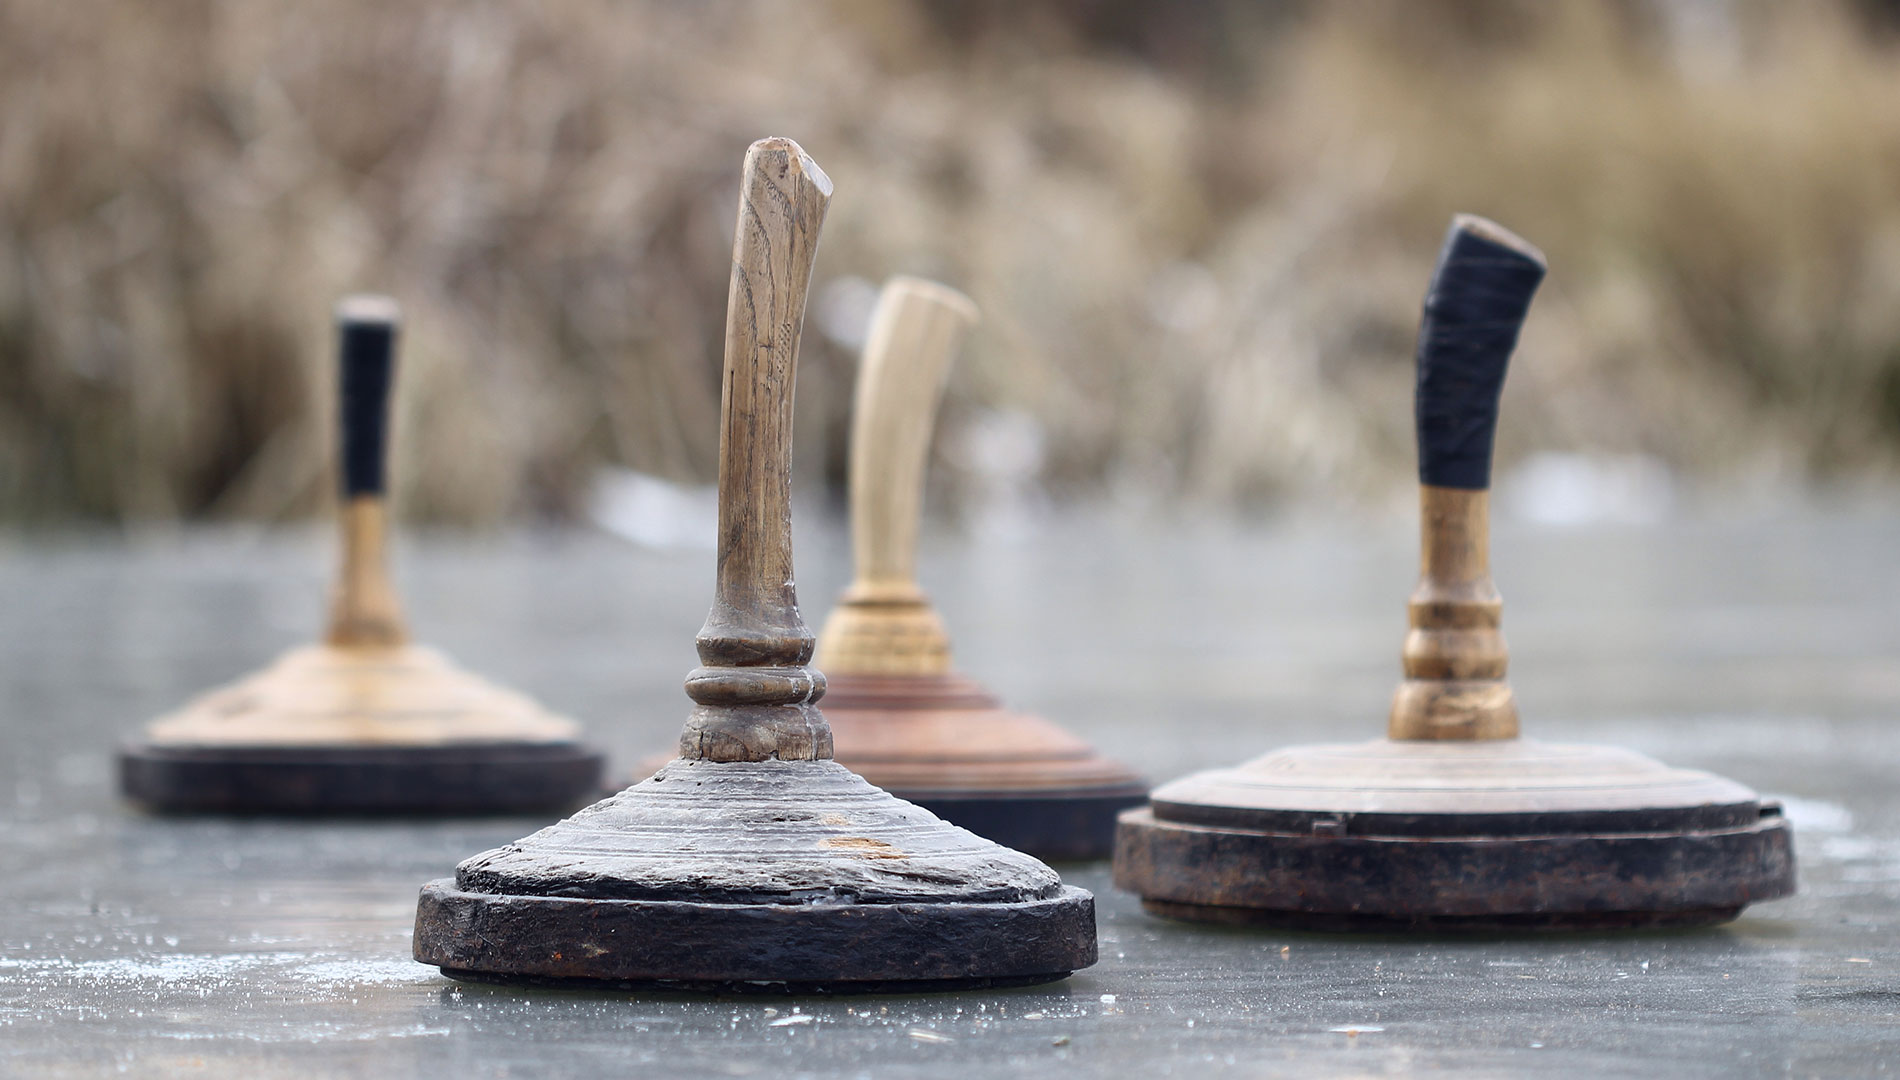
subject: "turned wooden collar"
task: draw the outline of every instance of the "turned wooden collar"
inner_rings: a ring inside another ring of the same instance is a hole
[[[1512,692],[1505,678],[1509,655],[1500,629],[1502,601],[1490,574],[1488,548],[1488,492],[1426,486],[1421,488],[1421,579],[1408,604],[1410,628],[1401,651],[1405,679],[1395,697],[1387,732],[1393,739],[1509,739],[1519,735],[1518,716]]]

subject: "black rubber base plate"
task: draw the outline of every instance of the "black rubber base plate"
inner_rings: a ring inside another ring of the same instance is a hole
[[[151,809],[168,812],[361,815],[500,814],[560,811],[589,798],[598,787],[605,763],[602,753],[576,743],[472,743],[425,747],[176,747],[134,742],[122,747],[118,760],[121,789],[126,797]]]
[[[1131,785],[1124,787],[1060,793],[976,792],[950,795],[940,792],[891,789],[893,795],[926,809],[945,820],[1002,845],[1050,861],[1104,860],[1113,854],[1117,814],[1145,803],[1148,797],[1146,785]]]
[[[456,978],[551,985],[785,992],[891,992],[1032,984],[1060,979],[1096,960],[1093,897],[1069,886],[1049,898],[1022,902],[818,903],[723,903],[676,900],[618,900],[474,893],[441,878],[421,890],[414,939],[414,958]]]

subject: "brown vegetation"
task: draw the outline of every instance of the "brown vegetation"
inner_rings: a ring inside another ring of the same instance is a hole
[[[407,309],[395,476],[407,513],[462,522],[571,511],[602,460],[680,478],[710,478],[735,175],[745,145],[764,133],[797,137],[837,182],[818,282],[921,272],[964,288],[986,313],[953,380],[942,436],[951,446],[986,408],[1031,414],[1047,432],[1043,479],[1060,490],[1129,486],[1226,504],[1303,491],[1378,494],[1409,471],[1409,352],[1417,305],[1443,223],[1455,209],[1490,214],[1543,245],[1554,266],[1510,382],[1501,453],[1573,448],[1653,453],[1696,475],[1733,480],[1890,470],[1900,422],[1900,55],[1863,8],[1809,4],[1430,2],[1303,4],[837,0],[831,3],[467,3],[0,0],[0,518],[295,517],[328,498],[329,304],[351,290],[390,291]],[[838,473],[852,356],[810,334],[801,407],[802,464]]]

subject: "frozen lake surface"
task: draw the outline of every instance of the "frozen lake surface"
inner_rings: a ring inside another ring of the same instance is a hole
[[[1464,1076],[1866,1076],[1900,1064],[1900,515],[1839,508],[1637,527],[1500,528],[1494,549],[1525,732],[1544,739],[1611,742],[1731,776],[1785,801],[1796,829],[1802,891],[1713,931],[1476,939],[1332,936],[1191,927],[1156,921],[1110,885],[1105,864],[1060,867],[1099,900],[1101,963],[1043,988],[924,996],[796,999],[518,990],[455,983],[408,959],[416,889],[466,856],[538,828],[531,818],[377,822],[152,818],[118,802],[110,766],[114,742],[198,690],[246,673],[315,633],[331,560],[327,532],[199,531],[126,539],[82,534],[0,541],[0,917],[0,1075],[541,1075],[987,1077],[1072,1075],[1393,1076],[1445,1070]],[[1382,732],[1415,562],[1408,522],[1185,528],[1070,517],[1005,540],[928,539],[922,573],[957,638],[960,665],[1017,704],[1047,713],[1160,780],[1296,742],[1370,738]],[[475,540],[413,536],[400,546],[398,573],[419,638],[583,721],[620,767],[672,744],[689,705],[680,687],[711,595],[711,554],[646,552],[591,532]],[[816,626],[847,568],[841,531],[823,524],[800,533],[801,599]]]

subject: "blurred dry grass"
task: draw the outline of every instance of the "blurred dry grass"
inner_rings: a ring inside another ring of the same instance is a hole
[[[1695,475],[1735,482],[1892,472],[1900,428],[1900,54],[1872,7],[1680,0],[1548,5],[1522,0],[1309,4],[835,0],[831,3],[468,3],[0,0],[0,518],[292,517],[328,498],[329,304],[346,291],[390,291],[408,313],[395,462],[402,506],[414,516],[459,522],[573,513],[603,460],[683,479],[710,474],[735,168],[747,142],[765,133],[796,136],[837,182],[819,282],[923,272],[966,288],[987,316],[954,378],[942,434],[949,447],[996,409],[1035,417],[1048,450],[1040,475],[1056,491],[1121,490],[1235,504],[1296,492],[1376,496],[1402,486],[1409,469],[1409,352],[1419,298],[1443,223],[1454,209],[1489,213],[1543,245],[1555,266],[1509,384],[1501,454],[1553,448],[1652,453]],[[852,359],[847,348],[807,333],[800,464],[838,479]]]

